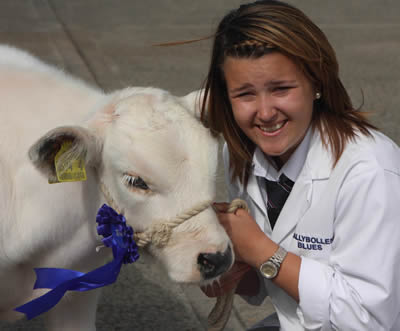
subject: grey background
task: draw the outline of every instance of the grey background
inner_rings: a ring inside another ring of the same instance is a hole
[[[179,96],[200,88],[207,72],[210,50],[210,40],[174,47],[154,47],[155,43],[201,38],[211,34],[226,11],[246,1],[230,0],[205,0],[199,1],[167,0],[0,0],[0,42],[22,47],[48,62],[56,65],[108,91],[128,86],[154,86],[166,89]],[[292,0],[288,2],[297,6],[312,18],[327,35],[336,50],[341,68],[341,76],[353,99],[355,106],[361,105],[364,96],[364,110],[371,112],[373,122],[395,141],[400,144],[400,133],[397,128],[400,122],[398,107],[400,103],[400,2],[393,0],[344,0],[328,1],[306,0]],[[97,330],[206,330],[206,318],[215,300],[206,298],[197,287],[175,284],[168,280],[163,270],[148,257],[142,257],[137,263],[124,267],[117,283],[105,289],[98,309]],[[244,330],[273,310],[269,302],[255,308],[248,305],[240,298],[236,298],[233,312],[227,330]],[[20,321],[14,324],[0,323],[0,330],[43,330],[43,325],[40,317],[30,322]],[[225,193],[222,182],[222,172],[220,168],[218,200],[223,200]]]

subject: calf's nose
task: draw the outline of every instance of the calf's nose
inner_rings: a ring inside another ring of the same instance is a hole
[[[223,273],[228,270],[232,263],[233,256],[232,255],[232,251],[229,245],[225,252],[209,253],[200,253],[197,260],[198,265],[201,273],[204,279],[208,279],[213,278]]]

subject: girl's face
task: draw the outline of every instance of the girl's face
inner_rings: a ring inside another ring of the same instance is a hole
[[[223,65],[223,70],[227,86],[227,90],[236,123],[247,136],[252,141],[267,155],[278,158],[281,163],[285,163],[302,140],[311,122],[314,101],[316,92],[309,81],[292,60],[280,53],[274,52],[258,58],[239,58],[227,57]]]

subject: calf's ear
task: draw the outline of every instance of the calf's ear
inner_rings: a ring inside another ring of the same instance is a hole
[[[188,110],[198,119],[200,119],[201,109],[203,101],[204,91],[203,89],[195,91],[194,91],[180,98],[180,103]]]
[[[68,127],[59,127],[52,130],[47,133],[31,146],[28,153],[30,159],[37,169],[45,175],[47,176],[50,182],[55,182],[57,179],[55,163],[55,157],[64,143],[70,142],[71,144],[68,150],[60,157],[59,162],[61,162],[68,167],[76,159],[84,160],[85,165],[94,166],[94,167],[100,163],[102,144],[100,140],[90,131],[85,128],[77,126],[72,126]]]

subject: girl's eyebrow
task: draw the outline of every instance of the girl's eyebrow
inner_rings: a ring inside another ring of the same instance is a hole
[[[275,87],[273,86],[290,85],[294,84],[298,81],[294,80],[274,80],[266,82],[265,86],[270,86]],[[229,92],[233,94],[235,93],[242,92],[242,91],[247,89],[253,87],[250,83],[246,83],[236,88],[229,89]]]
[[[267,82],[266,85],[269,86],[283,85],[287,84],[292,85],[290,84],[295,84],[296,82],[296,80],[272,80],[274,81]]]

